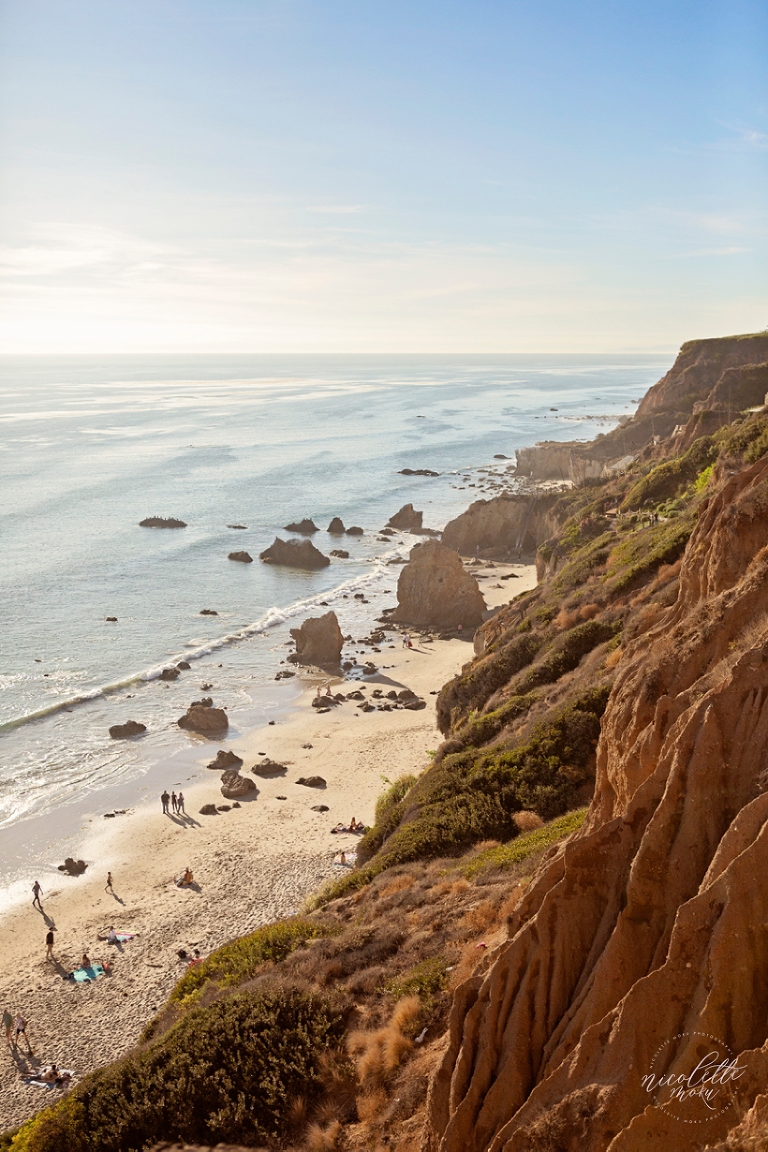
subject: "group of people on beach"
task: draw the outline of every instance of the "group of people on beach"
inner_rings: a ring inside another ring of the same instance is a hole
[[[170,795],[166,790],[161,794],[162,814],[171,814],[171,810],[169,810],[169,804],[171,805],[172,813],[177,814],[186,815],[185,808],[185,801],[182,791],[177,795],[174,790]]]

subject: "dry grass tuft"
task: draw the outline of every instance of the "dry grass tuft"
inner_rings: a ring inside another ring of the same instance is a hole
[[[305,1140],[305,1146],[306,1152],[335,1152],[339,1145],[342,1127],[338,1121],[334,1121],[325,1127],[315,1122],[309,1126]]]
[[[602,609],[599,604],[592,602],[581,606],[578,612],[579,620],[584,621],[592,619],[599,614]]]
[[[293,1131],[302,1130],[307,1121],[308,1115],[308,1107],[306,1099],[302,1096],[297,1096],[293,1101],[289,1110],[289,1126]]]
[[[499,915],[497,906],[492,900],[484,900],[467,911],[461,921],[461,925],[473,933],[481,933],[485,931],[498,920]]]
[[[360,1122],[370,1124],[380,1116],[388,1102],[388,1094],[380,1088],[365,1093],[357,1097],[357,1112]]]
[[[555,625],[562,630],[567,630],[573,627],[579,620],[579,611],[572,609],[563,607],[555,618]]]
[[[607,669],[612,669],[617,666],[623,654],[623,649],[619,646],[610,652],[605,659],[604,666]]]
[[[399,1000],[395,1006],[390,1022],[390,1026],[403,1032],[413,1026],[419,1018],[422,1010],[421,1001],[417,995],[409,995]]]
[[[379,898],[383,899],[395,894],[412,888],[416,882],[415,876],[410,873],[406,873],[395,877],[387,883],[381,886],[378,890]]]
[[[529,832],[544,826],[544,822],[538,814],[532,811],[526,810],[522,810],[514,814],[513,821],[520,832]]]

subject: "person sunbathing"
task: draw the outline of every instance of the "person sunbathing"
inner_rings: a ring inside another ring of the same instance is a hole
[[[56,1064],[52,1064],[43,1069],[42,1073],[37,1078],[47,1083],[55,1083],[59,1078],[60,1074]]]
[[[118,944],[118,937],[114,927],[111,927],[108,933],[106,938],[108,943],[113,944]]]
[[[81,964],[81,968],[87,968],[91,967],[91,961],[87,953],[84,953],[82,957]]]

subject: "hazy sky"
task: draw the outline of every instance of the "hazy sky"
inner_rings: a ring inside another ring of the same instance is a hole
[[[764,328],[768,323],[768,6],[764,0],[354,0],[0,0],[0,204],[3,284],[0,305],[0,350],[11,351],[592,351],[675,349],[684,339]]]

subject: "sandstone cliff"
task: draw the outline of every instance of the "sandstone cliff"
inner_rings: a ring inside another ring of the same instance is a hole
[[[401,570],[397,587],[398,605],[393,617],[395,621],[412,625],[445,629],[474,628],[482,621],[485,605],[475,578],[465,571],[458,553],[438,542],[430,540],[413,548],[407,565]]]
[[[517,452],[517,474],[539,480],[569,479],[577,484],[602,476],[605,468],[638,452],[657,438],[664,440],[686,424],[696,411],[716,411],[724,414],[721,420],[710,418],[711,431],[734,418],[741,410],[763,404],[768,387],[768,332],[750,335],[691,341],[682,346],[673,366],[646,394],[633,417],[606,434],[590,442],[544,442]]]
[[[641,1079],[655,1060],[662,1073],[688,1074],[705,1035],[735,1054],[746,1071],[738,1082],[738,1104],[746,1108],[768,1082],[768,993],[762,976],[768,963],[768,887],[754,880],[768,870],[768,703],[765,643],[768,638],[768,461],[762,460],[732,477],[701,514],[684,556],[677,597],[625,651],[603,720],[595,793],[584,828],[543,867],[510,918],[509,941],[497,950],[485,976],[469,979],[456,994],[447,1049],[430,1091],[429,1146],[442,1152],[520,1152],[553,1147],[591,1152],[636,1152],[655,1148],[696,1149],[733,1126],[734,1110],[723,1107],[713,1116],[699,1099],[671,1109],[655,1106]],[[724,1106],[730,1097],[725,1087],[717,1099]]]
[[[535,553],[537,547],[553,534],[559,526],[558,520],[551,512],[558,499],[557,494],[538,494],[533,496],[511,495],[473,502],[468,509],[446,525],[442,535],[442,544],[465,556],[480,556],[495,559],[504,559]]]

